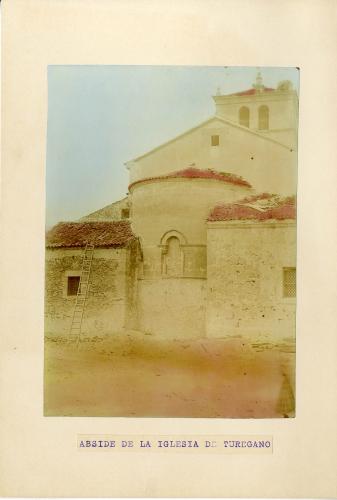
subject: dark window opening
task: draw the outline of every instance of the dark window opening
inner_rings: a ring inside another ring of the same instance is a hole
[[[211,145],[214,146],[219,146],[219,135],[212,135],[211,138]]]
[[[122,209],[121,212],[121,217],[122,219],[126,219],[130,217],[130,210],[128,209]]]
[[[77,295],[78,290],[80,282],[80,276],[70,276],[68,277],[67,288],[67,294],[68,296],[72,296]]]
[[[283,296],[286,297],[295,297],[296,295],[296,268],[284,268],[283,271]]]

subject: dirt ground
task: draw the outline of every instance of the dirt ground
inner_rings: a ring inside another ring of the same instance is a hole
[[[109,337],[96,337],[83,339],[78,348],[63,337],[45,337],[45,375],[44,410],[46,416],[188,417],[267,418],[294,417],[294,367],[295,359],[294,346],[291,342],[278,345],[248,343],[240,339],[228,340],[169,341],[157,340],[149,336],[131,333]]]

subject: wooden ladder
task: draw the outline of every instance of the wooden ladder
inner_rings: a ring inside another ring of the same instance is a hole
[[[94,245],[87,243],[85,248],[84,253],[82,264],[80,280],[76,296],[76,300],[75,305],[73,312],[72,320],[70,329],[69,340],[75,341],[77,346],[79,345],[81,338],[81,330],[83,317],[86,301],[88,296],[89,288],[89,282],[94,251]]]

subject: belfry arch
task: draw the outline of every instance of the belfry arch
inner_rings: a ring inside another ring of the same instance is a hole
[[[259,130],[268,130],[269,128],[269,110],[268,106],[264,105],[263,105],[259,107],[258,112],[258,126]]]
[[[250,111],[248,107],[246,106],[242,106],[239,110],[239,121],[240,125],[244,126],[248,128],[249,128],[250,120]]]

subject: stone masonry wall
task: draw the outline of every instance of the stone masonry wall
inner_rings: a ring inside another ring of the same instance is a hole
[[[240,336],[247,338],[275,341],[290,337],[295,338],[295,298],[283,298],[283,268],[296,267],[296,228],[294,223],[246,223],[228,222],[226,223],[209,223],[208,234],[208,244],[207,317],[206,321],[207,337],[217,337]]]
[[[127,303],[125,314],[125,327],[128,329],[138,329],[138,281],[137,279],[139,274],[141,255],[138,241],[136,240],[130,244],[129,250],[126,254],[126,305]]]
[[[127,301],[128,276],[126,270],[126,266],[129,250],[125,249],[95,249],[92,263],[89,292],[84,313],[82,328],[83,333],[90,335],[119,332],[125,325],[125,313]],[[67,296],[67,276],[80,275],[84,249],[46,249],[46,265],[45,320],[45,334],[66,334],[69,332],[76,296]]]
[[[205,336],[205,315],[206,279],[174,278],[147,280],[138,280],[138,329],[159,338],[174,339],[200,338]]]

